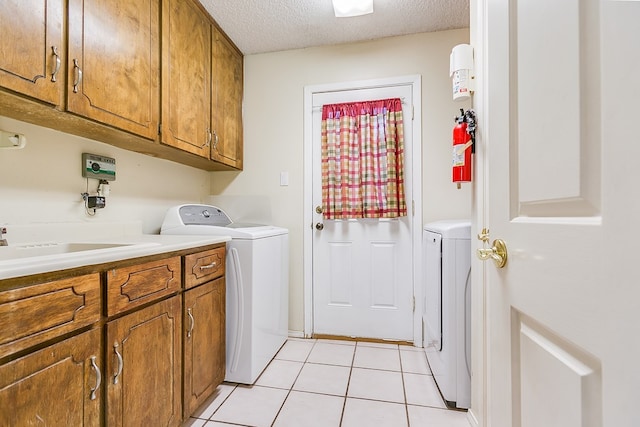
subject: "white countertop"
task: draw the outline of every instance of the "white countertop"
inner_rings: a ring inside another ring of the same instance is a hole
[[[52,227],[51,223],[34,227],[14,226],[6,226],[8,230],[6,237],[9,242],[9,246],[42,245],[73,242],[78,243],[118,244],[122,246],[56,254],[5,259],[0,258],[0,280],[5,279],[60,270],[123,260],[227,242],[232,239],[228,236],[209,236],[155,235],[137,233],[135,227],[110,224],[103,224],[96,228],[93,224],[89,227],[82,227],[86,224],[73,224],[73,232],[61,233],[61,229],[71,224],[55,224],[56,233],[46,233],[46,227]],[[0,254],[4,248],[0,246]],[[37,235],[38,239],[33,238]]]

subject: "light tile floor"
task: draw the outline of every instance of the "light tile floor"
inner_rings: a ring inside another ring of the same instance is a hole
[[[225,382],[219,386],[215,394],[184,426],[195,427],[247,426],[256,427],[387,427],[469,427],[465,412],[446,409],[430,372],[422,349],[390,344],[326,340],[289,339],[252,387]]]

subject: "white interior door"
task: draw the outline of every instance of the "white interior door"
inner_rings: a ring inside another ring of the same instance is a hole
[[[634,115],[640,98],[640,1],[560,0],[521,0],[501,1],[477,0],[480,73],[479,133],[487,155],[485,223],[490,229],[490,241],[504,238],[509,252],[506,266],[500,270],[489,260],[484,264],[486,281],[487,411],[485,425],[498,427],[640,426],[640,353],[639,326],[640,288],[637,277],[640,206],[640,169],[636,164],[640,151],[640,140]]]
[[[315,334],[413,341],[413,245],[412,241],[413,219],[411,214],[412,176],[412,134],[410,130],[412,119],[412,86],[398,86],[319,93],[313,94],[313,224],[320,224],[321,230],[315,229],[313,233],[313,330]],[[396,219],[324,220],[321,213],[315,211],[315,206],[322,206],[321,177],[321,106],[327,104],[392,98],[397,97],[403,99],[403,115],[405,127],[405,189],[409,216]]]

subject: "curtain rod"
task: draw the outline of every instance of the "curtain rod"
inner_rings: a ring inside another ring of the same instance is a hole
[[[323,105],[312,105],[312,110],[321,109],[322,109]],[[406,97],[400,97],[400,98],[402,105],[406,105],[405,98]],[[351,102],[340,102],[337,104],[349,103]],[[368,102],[366,101],[353,101],[354,103],[357,102]]]

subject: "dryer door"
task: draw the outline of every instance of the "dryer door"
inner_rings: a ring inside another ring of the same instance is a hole
[[[442,235],[428,230],[423,230],[423,243],[425,262],[423,266],[424,292],[425,298],[423,319],[425,339],[423,344],[425,348],[431,347],[438,351],[442,351]]]

